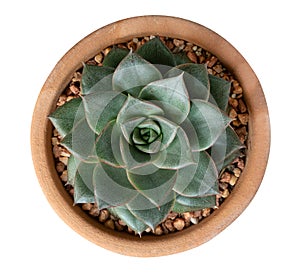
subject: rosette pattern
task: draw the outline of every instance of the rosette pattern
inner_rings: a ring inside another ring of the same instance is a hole
[[[123,220],[131,228],[140,234],[149,227],[153,229],[165,219],[170,211],[183,212],[216,206],[216,196],[218,192],[218,172],[238,155],[242,145],[230,125],[231,120],[226,113],[230,88],[230,83],[214,76],[209,75],[205,65],[190,63],[186,56],[173,54],[158,38],[154,38],[134,52],[114,47],[105,58],[102,66],[84,65],[81,84],[81,96],[66,103],[48,117],[63,138],[62,143],[72,154],[68,163],[68,181],[74,188],[74,203],[95,202],[100,210],[106,208]]]

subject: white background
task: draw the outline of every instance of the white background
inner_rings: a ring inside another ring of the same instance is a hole
[[[299,83],[300,49],[299,28],[300,22],[297,1],[286,0],[282,1],[197,0],[179,1],[155,0],[71,1],[55,0],[49,1],[1,1],[0,7],[1,47],[0,54],[1,84],[0,88],[1,148],[0,251],[0,272],[202,272],[300,272],[298,267],[300,238],[299,237],[299,151]],[[91,32],[111,22],[134,15],[159,14],[177,16],[192,20],[211,28],[225,38],[238,49],[251,65],[261,82],[268,102],[272,128],[272,145],[268,168],[261,187],[250,205],[238,219],[219,235],[207,243],[195,249],[179,254],[157,258],[137,258],[122,256],[103,249],[85,240],[67,226],[56,214],[47,202],[41,190],[32,165],[29,139],[31,118],[37,96],[48,75],[58,60],[77,42]]]

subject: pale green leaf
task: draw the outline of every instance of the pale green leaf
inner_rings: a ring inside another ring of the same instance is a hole
[[[224,132],[219,137],[211,148],[210,151],[211,156],[214,160],[219,171],[226,166],[232,162],[236,157],[240,155],[240,149],[244,148],[245,147],[241,142],[239,138],[232,127],[228,126]]]
[[[170,50],[163,43],[157,36],[156,38],[152,39],[140,47],[137,51],[138,54],[148,61],[153,64],[158,64],[166,66],[171,67],[175,66],[176,64],[174,56]]]
[[[87,186],[82,178],[78,172],[77,172],[75,176],[74,183],[74,202],[75,204],[82,203],[94,203],[95,201],[93,190],[92,190]]]
[[[161,107],[165,111],[166,117],[177,124],[182,123],[186,118],[190,110],[190,103],[189,98],[183,79],[183,74],[175,77],[159,80],[151,83],[144,87],[139,94],[139,98],[150,101]]]
[[[125,91],[129,94],[134,95],[132,96],[137,96],[141,89],[146,85],[151,82],[158,80],[162,78],[161,74],[156,67],[148,62],[138,55],[134,53],[130,52],[120,63],[116,69],[113,76],[113,90],[122,92]]]
[[[84,95],[92,93],[96,91],[98,92],[105,91],[111,91],[112,89],[112,77],[114,70],[114,68],[101,66],[91,65],[84,65],[81,82],[81,93]]]
[[[142,139],[138,139],[139,136],[135,134],[135,137],[133,135],[136,127],[148,118],[144,117],[134,117],[136,118],[132,118],[120,124],[120,128],[121,128],[123,135],[128,143],[133,144],[133,143],[140,144],[147,144]],[[133,138],[133,136],[134,137],[134,141]]]
[[[181,213],[192,211],[195,211],[207,208],[212,208],[216,207],[216,196],[212,195],[213,196],[197,197],[188,197],[177,195],[175,203],[173,209],[174,212]]]
[[[89,162],[97,162],[98,160],[95,151],[95,143],[97,136],[91,129],[85,119],[80,120],[72,129],[63,139],[61,144],[69,150],[75,157],[79,158],[84,161]]]
[[[128,55],[129,51],[128,49],[116,47],[113,47],[106,56],[105,56],[102,64],[105,66],[116,68],[122,60],[123,59]]]
[[[178,52],[180,53],[173,54],[175,61],[176,65],[179,65],[188,63],[192,63],[192,62],[187,56],[186,52]]]
[[[153,230],[154,230],[156,226],[162,222],[168,215],[174,204],[175,200],[175,193],[171,191],[169,195],[166,199],[164,203],[159,207],[154,206],[149,200],[142,195],[140,194],[138,195],[126,205],[130,212],[134,215],[139,219],[140,219]]]
[[[116,123],[114,119],[113,121],[109,122],[105,128],[102,131],[97,140],[95,145],[96,151],[97,156],[99,161],[110,165],[116,167],[124,167],[124,163],[122,159],[120,148],[120,139],[122,135],[122,133],[120,128]]]
[[[139,192],[148,199],[149,199],[151,203],[158,207],[164,204],[164,203],[172,190],[176,180],[177,175],[175,170],[156,170],[155,172],[145,175],[141,175],[135,174],[128,172],[127,174],[130,181]]]
[[[134,215],[133,215],[127,207],[123,206],[119,206],[119,207],[110,208],[109,210],[112,214],[116,216],[125,222],[129,228],[130,227],[133,230],[140,235],[142,235],[140,234],[148,228],[148,227],[143,221],[139,219]]]
[[[169,70],[165,76],[166,77],[168,78],[180,75],[184,70],[184,81],[189,94],[190,99],[199,99],[207,101],[209,97],[209,93],[210,85],[209,78],[206,66],[204,64],[200,64],[188,63],[189,64],[185,64],[179,65]]]
[[[152,103],[140,100],[128,95],[127,99],[120,111],[117,117],[117,123],[122,124],[131,119],[136,118],[144,117],[148,117],[152,115],[162,115],[164,114],[163,110],[159,107]]]
[[[177,133],[179,126],[171,121],[161,116],[158,116],[152,115],[151,118],[152,119],[158,123],[160,127],[162,136],[161,142],[160,151],[162,151],[168,147],[173,141]]]
[[[221,78],[211,75],[209,75],[210,87],[210,93],[209,102],[210,102],[218,106],[221,110],[226,111],[228,106],[228,102],[230,91],[231,86],[231,82],[229,82]]]
[[[155,154],[155,153],[159,152],[161,146],[161,142],[162,136],[161,134],[159,137],[155,139],[156,140],[148,144],[136,145],[135,146],[136,148],[145,153],[151,154]]]
[[[74,186],[74,181],[76,173],[78,166],[81,161],[75,158],[74,155],[71,154],[68,160],[67,168],[68,172],[68,184]]]
[[[127,97],[121,93],[112,91],[108,91],[106,92],[95,92],[90,94],[83,97],[84,108],[85,110],[86,118],[90,126],[94,131],[95,133],[100,134],[107,124],[111,121],[117,118],[119,112],[125,102]]]
[[[192,164],[196,164],[193,158],[191,147],[190,147],[188,138],[184,131],[179,127],[177,131],[176,135],[174,139],[168,147],[164,150],[160,152],[160,156],[158,160],[153,162],[158,168],[163,169],[170,169],[174,170],[186,167],[187,166]]]
[[[50,120],[61,136],[64,137],[69,133],[70,133],[73,127],[79,122],[83,119],[85,118],[84,107],[83,109],[82,99],[80,98],[76,98],[67,102],[63,105],[57,108],[49,117]]]
[[[105,164],[97,164],[94,170],[93,175],[93,182],[94,190],[96,201],[100,200],[102,202],[109,204],[109,206],[118,206],[126,204],[138,194],[137,190],[133,188],[127,177],[125,169],[120,168],[115,168],[109,165]]]
[[[225,113],[212,104],[204,101],[194,99],[191,104],[191,110],[189,114],[187,119],[182,126],[185,131],[189,137],[191,145],[193,151],[200,151],[205,150],[212,146],[220,135],[225,131],[225,129],[229,124],[231,120]]]
[[[181,195],[191,197],[197,197],[209,195],[215,195],[219,193],[218,184],[218,172],[214,162],[207,152],[204,151],[200,152],[194,152],[193,155],[195,160],[198,164],[188,166],[184,168],[178,170],[178,174],[174,190]]]
[[[157,154],[149,154],[141,151],[134,146],[130,144],[126,141],[124,137],[121,137],[120,142],[120,149],[122,157],[122,159],[125,165],[127,170],[131,172],[136,174],[145,175],[150,174],[154,172],[158,169],[153,163],[157,159],[159,155]]]

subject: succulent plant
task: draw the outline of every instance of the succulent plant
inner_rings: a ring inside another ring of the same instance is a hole
[[[55,110],[49,117],[63,139],[61,144],[69,150],[71,154],[68,163],[68,183],[74,187],[74,203],[96,203],[99,209],[108,208],[110,212],[124,221],[131,229],[140,234],[149,227],[153,229],[165,219],[170,211],[183,212],[215,207],[218,190],[218,173],[235,158],[243,146],[230,125],[231,120],[226,113],[231,83],[209,74],[205,65],[192,63],[185,55],[173,54],[157,37],[142,45],[136,52],[114,47],[104,59],[102,66],[84,65],[82,76],[80,97],[71,100]]]

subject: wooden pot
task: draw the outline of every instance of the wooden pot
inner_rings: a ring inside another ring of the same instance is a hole
[[[49,202],[60,217],[70,226],[81,235],[96,244],[109,250],[126,255],[135,256],[161,256],[181,252],[198,246],[206,242],[218,234],[234,221],[244,210],[253,198],[261,183],[267,163],[270,143],[270,131],[268,110],[262,88],[254,72],[240,53],[228,42],[217,34],[203,26],[193,22],[179,18],[164,16],[141,16],[118,21],[97,30],[83,39],[65,54],[52,71],[41,90],[35,107],[32,121],[31,136],[32,157],[39,182]],[[135,37],[141,37],[150,35],[158,35],[186,40],[203,48],[215,55],[240,83],[244,91],[244,97],[249,113],[249,128],[247,161],[239,181],[230,195],[224,202],[219,209],[200,223],[179,232],[161,236],[145,236],[141,238],[126,233],[109,230],[87,214],[78,206],[73,206],[73,200],[64,188],[56,171],[51,144],[52,126],[47,117],[55,109],[57,99],[70,81],[75,71],[81,67],[83,62],[88,60],[94,56],[101,50],[111,45],[128,41]]]

